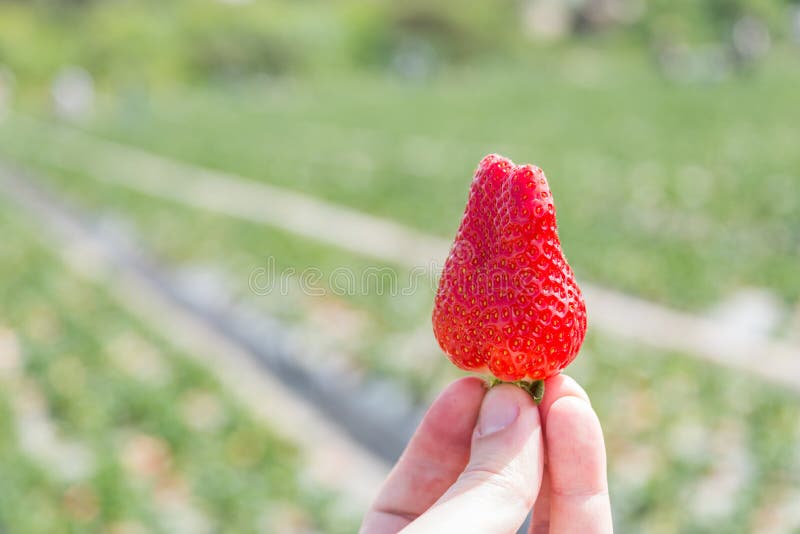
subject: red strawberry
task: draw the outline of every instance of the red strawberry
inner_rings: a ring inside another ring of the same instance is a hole
[[[543,171],[532,165],[515,165],[508,159],[492,154],[482,160],[475,174],[463,218],[444,268],[436,297],[433,318],[434,333],[441,347],[455,365],[465,370],[490,373],[502,381],[538,381],[558,373],[575,358],[584,339],[587,322],[585,304],[572,270],[564,257],[558,236],[553,198]]]

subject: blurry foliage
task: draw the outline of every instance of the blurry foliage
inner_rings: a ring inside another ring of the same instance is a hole
[[[45,88],[59,68],[71,63],[85,67],[101,83],[116,87],[162,85],[257,74],[271,75],[352,67],[395,67],[409,54],[432,65],[461,61],[478,56],[524,52],[537,44],[525,38],[524,3],[519,0],[475,0],[466,5],[455,0],[393,2],[383,0],[365,3],[352,0],[292,2],[277,0],[258,2],[237,2],[180,0],[172,2],[133,1],[47,0],[24,2],[0,0],[0,64],[9,66],[22,86]],[[728,40],[733,22],[748,14],[764,21],[776,37],[787,33],[789,0],[653,0],[644,4],[623,0],[586,0],[569,4],[573,30],[583,32],[614,31],[623,38],[651,43],[686,43]]]
[[[385,65],[410,42],[420,42],[432,47],[439,59],[447,61],[458,61],[485,51],[495,51],[508,47],[519,34],[516,22],[517,1],[505,0],[494,2],[471,2],[467,10],[461,1],[449,0],[434,3],[420,0],[405,2],[376,2],[365,8],[361,6],[352,7],[349,12],[351,54],[357,63]]]
[[[330,9],[323,6],[270,2],[234,5],[217,2],[108,2],[62,3],[61,9],[50,9],[51,2],[25,4],[0,2],[0,63],[9,66],[21,84],[44,88],[60,67],[74,63],[85,68],[103,84],[115,86],[160,86],[201,80],[259,74],[280,74],[309,67],[314,62],[328,62],[339,24],[328,16]]]
[[[706,0],[699,2],[695,0],[650,0],[640,22],[636,24],[646,38],[653,41],[690,42],[724,41],[729,39],[732,25],[740,18],[746,16],[756,17],[764,21],[773,33],[780,37],[788,31],[787,14],[789,6],[796,3],[789,0]]]
[[[4,201],[0,201],[0,257],[13,260],[0,263],[0,303],[6,311],[0,328],[12,330],[20,343],[20,365],[1,374],[0,378],[0,532],[118,532],[126,530],[153,532],[287,532],[291,527],[278,524],[272,527],[263,525],[265,506],[293,510],[307,525],[307,532],[353,532],[353,520],[339,512],[331,494],[309,487],[301,470],[302,460],[294,446],[236,402],[210,372],[124,312],[104,290],[74,277],[32,234],[33,225]],[[38,449],[32,450],[19,435],[25,417],[20,410],[21,391],[36,391],[59,437],[82,445],[91,459],[90,468],[76,480],[66,478],[52,467],[68,464],[72,457],[54,454],[52,462],[43,462],[36,452],[46,441],[37,433]],[[202,527],[178,529],[169,513],[170,498],[202,513]],[[208,411],[187,410],[187,399],[199,392],[220,410],[220,422],[212,426],[197,426]],[[76,515],[67,498],[76,487],[96,499],[88,514]],[[136,373],[136,365],[147,354],[159,364],[155,375]],[[166,499],[166,488],[180,488]],[[132,529],[119,527],[125,521]]]

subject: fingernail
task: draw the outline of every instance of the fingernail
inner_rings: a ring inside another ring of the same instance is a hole
[[[495,387],[486,394],[481,407],[478,424],[477,437],[484,437],[502,430],[512,424],[517,418],[519,414],[520,408],[513,395],[514,391],[510,391],[505,387]]]

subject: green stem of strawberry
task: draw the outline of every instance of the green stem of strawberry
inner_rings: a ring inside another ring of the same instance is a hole
[[[489,389],[500,384],[512,384],[528,392],[529,394],[537,405],[541,403],[544,393],[544,380],[527,381],[523,380],[517,381],[504,381],[492,376],[487,379]]]

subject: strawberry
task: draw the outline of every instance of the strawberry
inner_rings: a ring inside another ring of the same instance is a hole
[[[464,215],[442,273],[435,301],[433,320],[434,333],[441,347],[455,365],[465,370],[490,374],[500,381],[516,382],[528,386],[558,373],[575,358],[584,339],[587,323],[585,303],[572,271],[563,254],[558,236],[553,198],[543,171],[532,165],[516,165],[508,159],[492,153],[481,160],[473,179]]]

